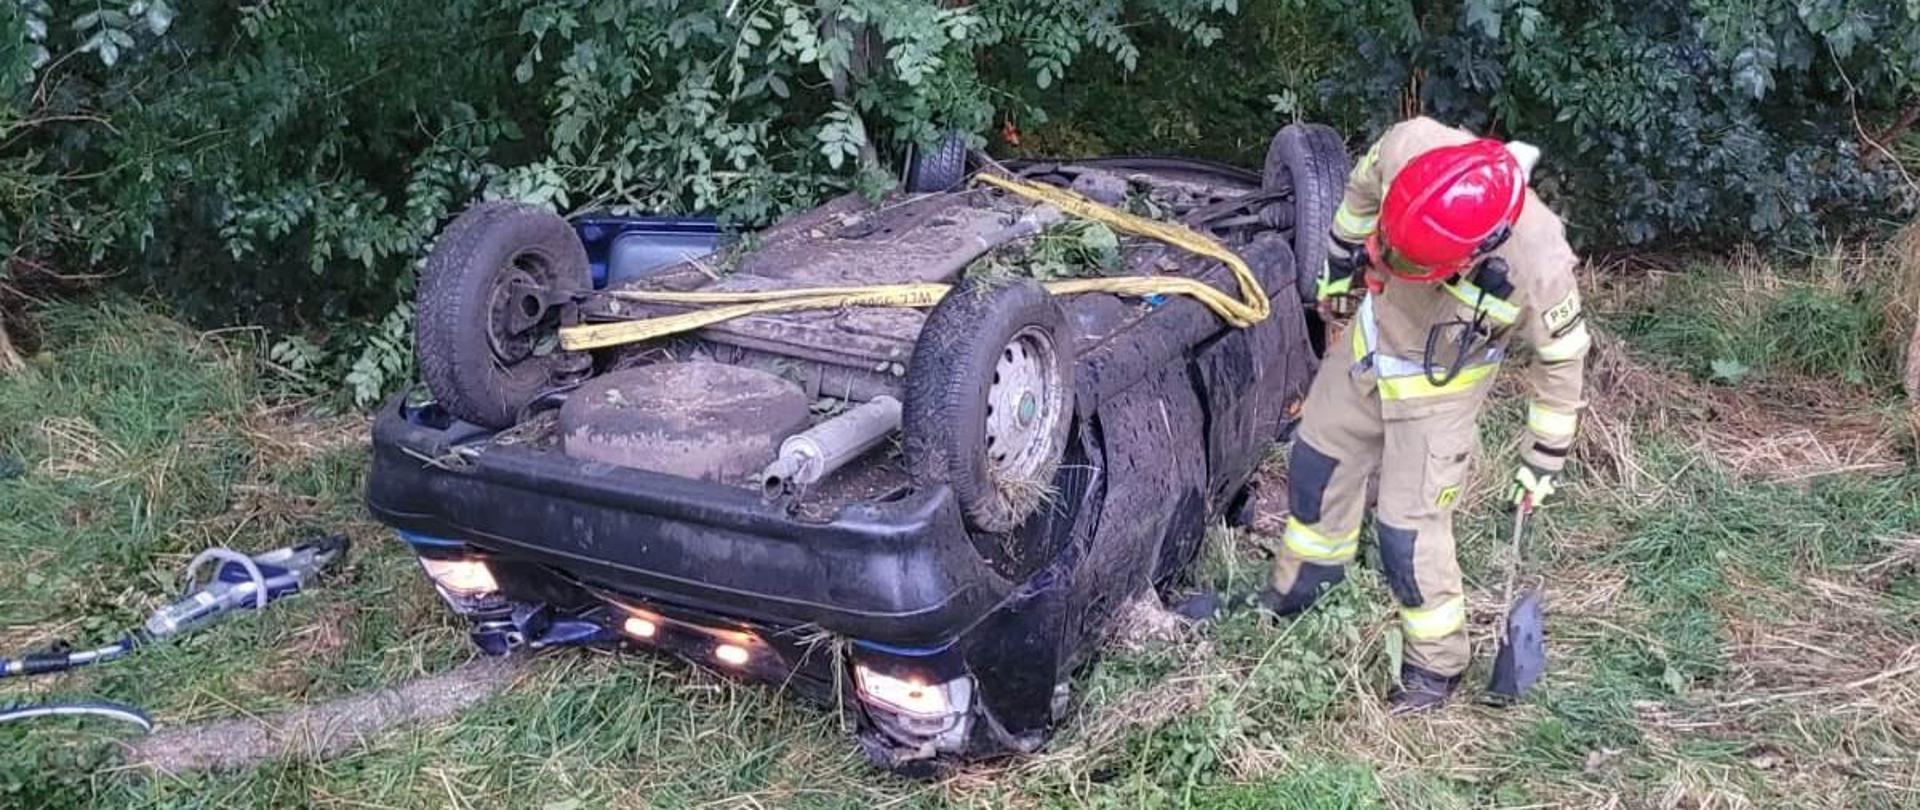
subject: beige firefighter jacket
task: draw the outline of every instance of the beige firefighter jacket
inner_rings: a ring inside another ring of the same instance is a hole
[[[1383,285],[1362,304],[1350,331],[1353,357],[1378,377],[1384,419],[1418,418],[1456,407],[1477,409],[1514,335],[1533,351],[1527,375],[1531,391],[1527,422],[1530,439],[1522,448],[1522,460],[1542,471],[1560,471],[1574,438],[1582,401],[1585,358],[1591,341],[1573,274],[1578,258],[1566,241],[1561,220],[1530,191],[1509,239],[1492,254],[1506,260],[1513,291],[1505,301],[1484,294],[1470,282],[1418,283],[1389,278],[1376,268],[1369,277]],[[1411,159],[1432,148],[1468,143],[1476,136],[1423,117],[1397,124],[1383,135],[1355,167],[1335,218],[1335,234],[1351,242],[1363,242],[1374,233],[1386,187]],[[1476,353],[1451,382],[1436,386],[1425,372],[1427,360],[1446,365],[1459,355],[1444,340],[1432,359],[1426,351],[1431,326],[1458,318],[1471,321],[1477,313],[1494,332],[1492,343]]]

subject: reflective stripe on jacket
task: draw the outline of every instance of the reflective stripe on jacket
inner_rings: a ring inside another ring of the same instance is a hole
[[[1579,260],[1565,239],[1563,223],[1531,190],[1509,239],[1491,254],[1506,259],[1513,291],[1504,301],[1487,294],[1469,282],[1419,283],[1389,280],[1362,305],[1367,318],[1356,317],[1355,358],[1371,353],[1380,378],[1384,416],[1406,418],[1453,402],[1456,395],[1481,395],[1506,344],[1516,336],[1534,351],[1527,375],[1531,390],[1529,439],[1522,449],[1523,460],[1546,472],[1560,469],[1574,437],[1578,411],[1583,406],[1585,358],[1591,343],[1573,272]],[[1335,219],[1335,234],[1351,241],[1363,241],[1375,231],[1385,190],[1408,161],[1429,149],[1471,142],[1477,136],[1422,116],[1391,127],[1356,164]],[[1477,316],[1493,335],[1485,357],[1472,359],[1448,385],[1435,386],[1425,376],[1425,363],[1445,364],[1451,357],[1425,358],[1428,333],[1434,325],[1454,321],[1474,321]]]

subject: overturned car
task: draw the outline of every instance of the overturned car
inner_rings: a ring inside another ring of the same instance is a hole
[[[772,683],[855,711],[861,747],[879,764],[903,770],[1038,748],[1071,705],[1072,674],[1093,657],[1123,604],[1178,582],[1199,554],[1207,525],[1245,508],[1250,478],[1272,442],[1286,435],[1317,363],[1318,323],[1306,303],[1348,165],[1341,138],[1322,126],[1292,125],[1275,136],[1263,174],[1188,159],[1118,158],[983,165],[952,142],[913,159],[905,187],[877,202],[851,194],[737,240],[702,221],[604,217],[568,221],[525,205],[481,204],[460,217],[438,239],[419,286],[418,359],[426,389],[387,402],[377,417],[367,503],[412,549],[450,607],[471,621],[473,641],[489,654],[578,644],[659,650],[725,674]]]

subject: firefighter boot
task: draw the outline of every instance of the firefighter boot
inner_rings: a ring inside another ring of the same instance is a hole
[[[1445,707],[1461,680],[1461,675],[1443,676],[1409,663],[1402,665],[1399,682],[1389,694],[1389,714],[1396,716],[1421,713]]]

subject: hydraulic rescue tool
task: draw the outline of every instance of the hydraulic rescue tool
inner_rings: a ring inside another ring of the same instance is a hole
[[[93,650],[71,651],[63,642],[50,649],[15,658],[0,658],[0,678],[56,673],[121,657],[137,647],[168,639],[214,622],[237,611],[265,609],[269,604],[307,589],[320,571],[343,554],[347,547],[346,537],[334,535],[252,556],[221,547],[203,551],[187,566],[184,596],[155,610],[140,629],[111,644]],[[66,715],[99,715],[150,727],[150,722],[133,707],[99,702],[77,702],[0,708],[0,722],[31,717]],[[208,562],[216,565],[204,583],[198,577]]]

